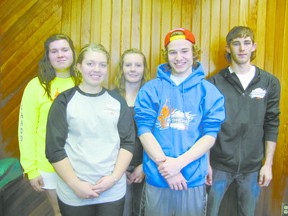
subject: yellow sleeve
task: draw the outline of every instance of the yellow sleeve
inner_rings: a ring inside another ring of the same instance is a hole
[[[18,132],[18,136],[20,155],[20,161],[25,173],[27,173],[30,180],[40,175],[37,168],[37,163],[36,152],[37,154],[36,140],[37,126],[39,119],[39,108],[38,95],[39,91],[43,92],[43,87],[39,84],[38,78],[35,78],[29,82],[25,89],[23,94],[22,99],[20,106],[19,119]],[[41,87],[42,89],[38,89]]]

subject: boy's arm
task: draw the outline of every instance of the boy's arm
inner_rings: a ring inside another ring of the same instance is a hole
[[[214,145],[215,141],[215,137],[214,137],[210,135],[205,135],[197,141],[190,149],[183,154],[176,158],[167,157],[165,163],[162,163],[158,168],[159,171],[163,177],[168,178],[169,178],[176,175],[186,166],[190,163],[198,159],[208,152],[210,148]]]
[[[152,133],[144,133],[139,137],[144,149],[148,155],[157,165],[159,168],[167,159],[160,145],[153,135]],[[171,190],[187,190],[187,187],[186,180],[181,173],[178,172],[177,174],[169,178],[166,178],[166,180]]]
[[[141,142],[145,151],[152,160],[158,165],[166,160],[166,157],[160,145],[152,133],[148,132],[139,136]]]
[[[264,164],[260,170],[259,176],[259,180],[258,182],[259,186],[263,187],[268,186],[270,182],[272,179],[272,171],[273,159],[276,147],[276,142],[270,141],[266,141],[265,143],[266,147],[265,156],[265,160]]]

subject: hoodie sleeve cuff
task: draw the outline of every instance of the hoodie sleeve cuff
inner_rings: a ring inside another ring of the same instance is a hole
[[[32,171],[31,171],[27,173],[29,181],[30,180],[35,178],[41,175],[40,174],[38,171],[39,170],[34,170]]]

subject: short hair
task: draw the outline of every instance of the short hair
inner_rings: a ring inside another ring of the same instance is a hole
[[[195,43],[193,44],[191,43],[193,54],[193,67],[197,67],[198,66],[197,62],[199,61],[200,53],[201,55],[201,50],[199,46]],[[168,45],[164,48],[166,49],[162,49],[162,54],[165,60],[168,64],[170,67],[168,59]],[[177,31],[174,31],[171,35],[171,37],[178,35],[184,35],[183,31],[179,31],[181,30]]]
[[[236,38],[243,38],[250,37],[252,41],[253,45],[255,43],[254,39],[255,40],[253,31],[249,27],[243,26],[234,26],[229,32],[226,37],[226,43],[227,47],[230,47],[232,40]],[[226,51],[225,52],[225,57],[228,62],[231,63],[231,54]],[[250,59],[250,61],[254,60],[256,57],[256,50],[252,52]]]

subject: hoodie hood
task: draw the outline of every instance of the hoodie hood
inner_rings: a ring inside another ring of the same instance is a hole
[[[205,77],[204,69],[203,68],[201,63],[199,62],[197,62],[197,68],[192,67],[192,72],[179,86],[184,92],[188,91],[193,87],[201,82]],[[170,67],[166,62],[165,64],[158,65],[157,72],[157,78],[162,79],[160,80],[165,80],[170,83],[175,85],[176,84],[172,81],[170,76],[171,76],[172,71]]]

